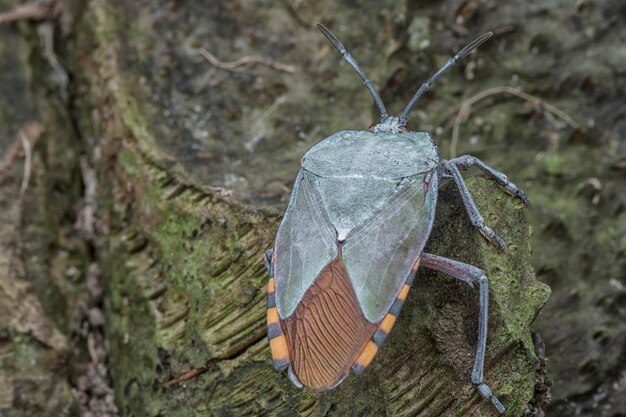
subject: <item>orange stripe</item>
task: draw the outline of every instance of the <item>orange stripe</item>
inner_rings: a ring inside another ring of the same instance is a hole
[[[378,348],[374,342],[369,341],[357,360],[357,364],[364,368],[368,366],[372,361],[378,350]]]
[[[410,287],[409,285],[405,284],[402,288],[400,292],[397,297],[399,299],[403,302],[406,298],[408,294]]]
[[[418,258],[415,262],[412,268],[413,271],[417,271],[419,267],[420,263],[420,258]]]
[[[396,319],[396,316],[392,314],[387,314],[382,321],[379,327],[379,329],[383,331],[388,334],[395,323]]]
[[[275,285],[274,278],[270,278],[268,282],[268,287],[267,292],[270,293],[274,293],[275,291]]]
[[[274,361],[288,359],[289,355],[288,354],[288,348],[285,336],[281,335],[270,340],[270,346],[272,358]]]
[[[267,323],[270,324],[278,323],[279,319],[276,307],[272,307],[267,310]]]

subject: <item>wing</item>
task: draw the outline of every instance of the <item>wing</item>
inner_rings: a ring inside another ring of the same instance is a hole
[[[408,291],[418,259],[432,226],[436,199],[436,177],[428,190],[424,183],[424,175],[413,176],[381,209],[374,212],[370,219],[349,233],[343,246],[342,257],[338,257],[337,234],[322,204],[321,194],[305,172],[298,175],[289,206],[279,230],[275,247],[274,277],[268,286],[268,334],[275,366],[280,369],[288,367],[290,379],[298,386],[305,385],[316,390],[332,389],[345,378],[351,368],[358,373],[369,365],[393,325]]]
[[[277,234],[275,246],[275,263],[274,267],[276,292],[276,306],[281,319],[285,319],[292,315],[304,295],[320,273],[338,254],[336,232],[320,202],[321,198],[317,189],[300,170],[296,181],[289,204]]]
[[[351,281],[360,306],[366,319],[372,323],[379,323],[390,309],[412,268],[421,253],[430,233],[435,214],[437,191],[436,175],[432,176],[429,186],[425,186],[426,175],[417,175],[366,222],[349,233],[343,247],[342,258]]]
[[[343,263],[340,259],[336,259],[323,269],[315,282],[306,293],[292,316],[282,322],[282,327],[285,333],[290,362],[290,377],[296,385],[302,384],[314,390],[332,389],[344,379],[375,331],[376,325],[368,322],[363,316]]]

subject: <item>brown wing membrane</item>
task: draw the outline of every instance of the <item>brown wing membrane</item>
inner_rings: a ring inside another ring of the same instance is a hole
[[[288,342],[292,371],[301,383],[313,389],[320,390],[332,388],[343,380],[378,326],[367,321],[361,311],[345,267],[339,258],[324,268],[314,283],[308,290],[292,316],[282,322]]]

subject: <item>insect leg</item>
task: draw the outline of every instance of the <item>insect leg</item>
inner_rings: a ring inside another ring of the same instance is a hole
[[[373,98],[381,114],[381,122],[385,122],[387,120],[388,116],[386,109],[383,102],[373,84],[371,80],[369,80],[358,64],[346,49],[326,27],[320,23],[317,23],[316,26],[322,33],[326,37],[342,56],[345,61],[351,66],[361,79]]]
[[[264,260],[263,258],[264,265],[267,270],[270,277],[274,277],[273,270],[273,263],[272,259],[274,251],[273,249],[269,249],[265,252],[264,256]]]
[[[488,279],[484,271],[474,266],[450,259],[434,255],[423,253],[420,258],[421,260],[421,265],[452,276],[467,283],[473,288],[473,284],[478,283],[479,287],[479,305],[480,309],[479,314],[478,337],[476,353],[471,379],[480,393],[484,398],[489,399],[500,413],[504,413],[505,408],[488,386],[483,381],[484,359],[486,349],[488,322],[489,294],[488,283]]]
[[[479,159],[470,155],[464,155],[449,161],[449,162],[454,164],[459,168],[464,170],[469,168],[472,166],[476,166],[491,177],[511,194],[516,196],[521,199],[524,205],[528,205],[528,198],[526,194],[514,184],[508,180],[507,176],[501,172],[494,169]]]
[[[452,161],[445,161],[443,164],[444,169],[448,172],[453,179],[456,185],[462,199],[471,223],[474,227],[478,229],[485,238],[490,241],[495,241],[502,252],[506,250],[506,244],[503,239],[499,236],[491,229],[484,224],[484,219],[480,214],[466,186],[463,178],[456,164]]]

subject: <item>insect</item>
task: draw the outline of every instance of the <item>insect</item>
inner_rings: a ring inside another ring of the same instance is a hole
[[[506,243],[485,224],[464,182],[460,171],[476,165],[506,190],[528,204],[527,196],[503,174],[476,158],[468,155],[441,161],[437,147],[429,132],[408,131],[407,126],[408,114],[422,94],[449,68],[492,36],[491,32],[483,34],[460,51],[419,88],[399,117],[389,116],[378,93],[352,56],[327,28],[318,23],[319,29],[361,78],[380,112],[381,120],[367,131],[339,131],[315,145],[303,156],[288,207],[277,233],[274,248],[266,251],[265,264],[269,272],[267,321],[269,342],[274,366],[280,370],[287,369],[290,380],[298,387],[306,386],[315,390],[329,390],[340,384],[350,372],[361,373],[372,361],[395,322],[419,266],[439,271],[479,288],[478,340],[471,380],[483,397],[491,401],[501,414],[506,409],[483,380],[483,369],[488,327],[488,279],[484,270],[458,261],[422,252],[433,226],[439,182],[450,178],[456,184],[472,225],[504,251]]]

